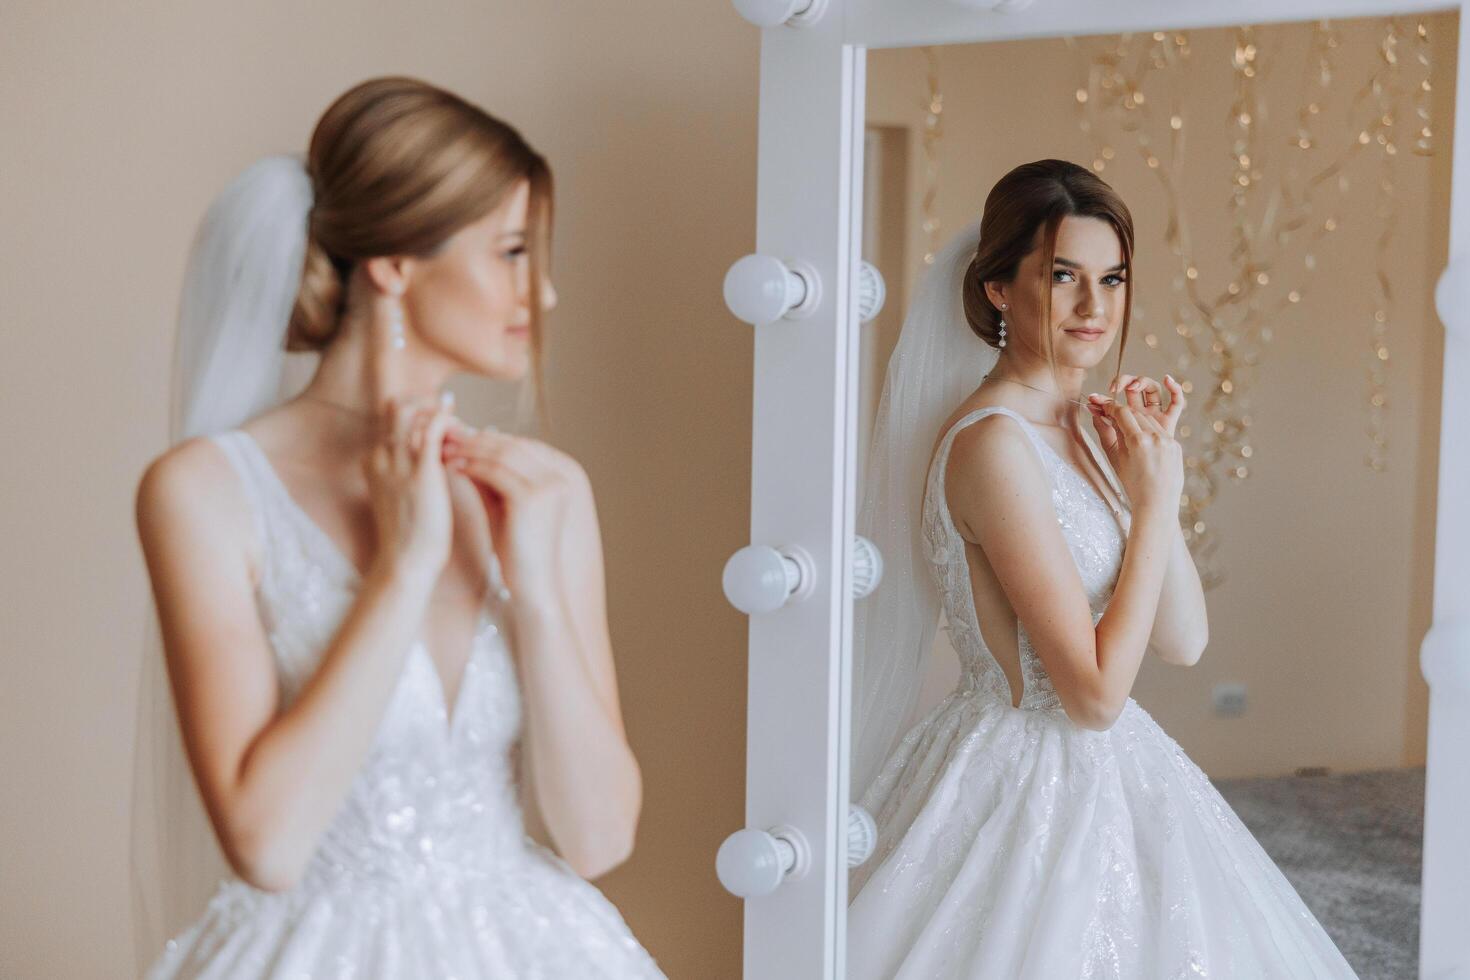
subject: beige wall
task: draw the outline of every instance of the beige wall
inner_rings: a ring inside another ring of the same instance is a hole
[[[741,908],[712,874],[717,843],[743,822],[745,622],[722,598],[718,579],[724,558],[747,540],[751,336],[722,307],[719,282],[729,262],[753,245],[758,36],[723,0],[637,4],[454,2],[421,5],[344,3],[43,3],[0,0],[0,215],[0,312],[3,425],[3,681],[0,685],[0,977],[122,977],[129,962],[125,840],[134,690],[149,593],[132,523],[133,488],[145,463],[164,448],[173,318],[187,240],[207,201],[239,170],[263,153],[303,149],[315,119],[337,93],[368,76],[402,71],[454,89],[515,123],[551,160],[559,184],[556,268],[561,304],[552,322],[547,372],[558,443],[585,463],[597,490],[607,552],[612,625],[628,728],[645,773],[646,802],[634,859],[599,882],[672,977],[739,977]],[[462,413],[472,420],[492,402],[485,381],[457,381]]]
[[[209,198],[259,154],[302,148],[315,118],[337,92],[370,75],[403,71],[455,89],[515,122],[551,159],[559,180],[556,312],[547,366],[558,441],[587,465],[597,488],[608,557],[611,611],[628,727],[646,775],[646,806],[634,860],[599,882],[673,977],[738,977],[741,907],[713,881],[713,853],[724,833],[742,823],[745,623],[720,597],[719,567],[748,536],[750,338],[719,303],[719,277],[753,243],[757,36],[723,1],[639,5],[444,3],[426,9],[339,3],[56,5],[0,0],[0,318],[3,427],[3,680],[0,684],[0,976],[115,977],[128,958],[125,826],[134,687],[148,593],[131,521],[132,488],[144,464],[165,446],[168,359],[179,278],[189,234]],[[1258,451],[1251,480],[1228,491],[1217,510],[1232,581],[1210,595],[1212,645],[1197,669],[1145,668],[1137,697],[1213,776],[1320,763],[1348,768],[1422,762],[1423,688],[1414,658],[1428,617],[1440,332],[1428,295],[1443,260],[1454,17],[1435,14],[1440,158],[1402,167],[1402,217],[1392,268],[1399,300],[1392,338],[1391,471],[1378,477],[1363,469],[1361,278],[1335,290],[1320,276],[1304,311],[1277,332],[1257,389]],[[956,229],[1009,164],[1047,154],[1083,158],[1064,71],[991,99],[985,95],[1063,50],[1058,41],[998,45],[970,64],[946,55],[945,228]],[[914,52],[878,52],[870,62],[875,104],[893,125],[915,125],[923,64]],[[1249,721],[1212,720],[1206,693],[1216,679],[1246,679],[1253,703]],[[1347,235],[1327,267],[1368,269],[1367,238]],[[483,381],[456,383],[468,418],[495,400]],[[1156,372],[1167,365],[1138,341],[1165,306],[1129,348],[1139,367]],[[1158,239],[1158,210],[1136,207],[1142,238]],[[1129,201],[1152,201],[1146,181],[1118,180]],[[1057,125],[1027,131],[1044,108]]]
[[[1376,235],[1373,194],[1377,173],[1364,154],[1349,171],[1355,182],[1298,310],[1278,322],[1255,379],[1249,479],[1227,483],[1207,517],[1220,532],[1219,561],[1229,580],[1207,594],[1211,639],[1201,663],[1187,670],[1147,659],[1133,695],[1212,777],[1276,773],[1317,764],[1346,770],[1423,764],[1428,691],[1418,670],[1418,646],[1430,620],[1442,330],[1432,308],[1432,289],[1445,263],[1457,15],[1428,16],[1434,63],[1436,157],[1401,154],[1397,174],[1398,226],[1387,267],[1395,296],[1389,334],[1389,469],[1375,475],[1362,462],[1367,450],[1366,379]],[[1062,38],[940,48],[944,127],[938,211],[945,240],[980,213],[987,190],[1012,166],[1046,156],[1090,162],[1092,145],[1077,128],[1074,94],[1082,75]],[[1232,31],[1191,31],[1193,55],[1186,102],[1188,219],[1209,294],[1220,288],[1230,230],[1226,212],[1230,132],[1221,121],[1230,106]],[[1161,377],[1175,353],[1170,282],[1176,267],[1164,244],[1165,208],[1157,179],[1135,160],[1131,141],[1102,175],[1128,201],[1137,232],[1135,312],[1124,370]],[[918,138],[926,96],[926,63],[918,49],[870,52],[868,124],[910,129],[909,201],[918,202],[924,173]],[[1379,21],[1340,21],[1336,107],[1344,105],[1372,68]],[[1271,61],[1278,51],[1303,53],[1308,28],[1292,23],[1259,28],[1257,38],[1271,91],[1297,93],[1300,60]],[[1222,680],[1247,683],[1249,708],[1243,719],[1213,715],[1209,688]],[[954,658],[941,631],[926,694],[933,701],[953,685]],[[910,210],[910,275],[922,250],[921,213]],[[1174,376],[1194,379],[1193,422],[1198,430],[1205,372],[1198,367]],[[1270,104],[1271,119],[1293,121],[1297,104],[1281,100]],[[1299,251],[1272,276],[1301,281]],[[1266,151],[1273,167],[1285,158],[1279,140]],[[1086,390],[1105,391],[1108,374],[1101,372]],[[1151,351],[1142,338],[1157,332],[1161,348]],[[1099,367],[1112,371],[1116,350]]]

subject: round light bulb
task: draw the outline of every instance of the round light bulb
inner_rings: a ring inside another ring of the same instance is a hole
[[[772,893],[779,887],[790,864],[790,844],[783,849],[780,841],[771,834],[761,830],[743,829],[730,835],[719,848],[716,861],[718,878],[724,887],[734,895],[744,898],[758,897]]]
[[[764,545],[749,545],[733,554],[724,567],[722,582],[724,593],[734,607],[748,614],[774,611],[785,603],[791,592],[791,571],[788,566],[788,561],[777,549]]]

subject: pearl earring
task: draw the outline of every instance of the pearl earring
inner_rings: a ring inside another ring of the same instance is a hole
[[[1000,333],[999,334],[999,347],[1005,348],[1006,344],[1006,323],[1003,314],[999,320]],[[1008,309],[1008,304],[1001,303],[1001,311]]]
[[[404,334],[403,313],[401,302],[396,296],[389,312],[391,343],[392,349],[403,349],[406,343]]]

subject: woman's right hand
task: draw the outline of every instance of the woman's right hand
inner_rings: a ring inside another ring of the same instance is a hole
[[[1094,400],[1089,406],[1100,441],[1134,508],[1157,507],[1171,515],[1176,515],[1183,489],[1183,449],[1170,432],[1149,415],[1120,402]]]
[[[437,580],[451,553],[453,512],[441,447],[444,432],[452,417],[453,401],[427,396],[404,403],[388,397],[381,406],[378,439],[361,463],[370,489],[378,542],[373,564],[380,570],[419,577],[429,586]]]

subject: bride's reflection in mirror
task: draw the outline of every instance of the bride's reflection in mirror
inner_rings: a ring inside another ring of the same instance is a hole
[[[1321,556],[1366,533],[1401,563],[1418,563],[1406,519],[1365,532],[1375,509],[1433,483],[1424,473],[1353,468],[1365,437],[1349,416],[1360,377],[1329,324],[1359,320],[1374,294],[1312,296],[1278,319],[1280,374],[1232,372],[1233,342],[1260,320],[1260,306],[1243,308],[1243,324],[1188,366],[1186,334],[1158,324],[1173,303],[1167,215],[1148,167],[1099,174],[1083,137],[1062,117],[1049,130],[1045,107],[1083,98],[1065,78],[976,113],[933,91],[941,60],[950,91],[999,92],[1002,77],[1068,57],[1061,40],[870,52],[865,255],[881,268],[897,301],[864,338],[860,532],[876,543],[886,562],[880,589],[855,605],[851,798],[877,821],[877,848],[849,879],[847,977],[1356,976],[1356,970],[1413,963],[1418,872],[1424,708],[1412,668],[1416,637],[1404,574],[1348,581]],[[1246,412],[1243,385],[1255,381],[1254,430],[1235,442],[1234,474],[1265,456],[1278,472],[1249,484],[1236,479],[1200,507],[1206,437]],[[1402,319],[1426,323],[1433,256],[1398,256]],[[1259,47],[1275,58],[1318,39],[1306,25],[1283,25]],[[1428,208],[1428,168],[1402,168],[1403,199]],[[1365,860],[1359,839],[1365,823],[1406,845]],[[1195,218],[1215,240],[1226,240],[1230,215],[1196,208]],[[1328,880],[1354,874],[1355,910],[1334,903]],[[1225,253],[1183,277],[1238,275]],[[934,117],[942,103],[946,128],[942,171],[935,167]],[[1235,35],[1218,30],[1188,40],[1212,52]],[[1352,717],[1343,705],[1383,703],[1382,718]],[[1345,267],[1376,258],[1366,246],[1331,258]],[[1397,598],[1391,624],[1374,602],[1386,589]],[[1365,206],[1354,212],[1363,242],[1374,219]],[[1296,305],[1306,290],[1291,280],[1277,285]],[[1262,264],[1245,271],[1263,287],[1272,277]],[[1322,426],[1285,425],[1319,411]],[[1280,383],[1312,369],[1314,385]],[[1411,358],[1426,342],[1398,341]],[[1344,44],[1345,72],[1360,52]]]

